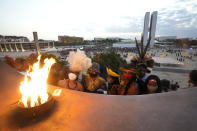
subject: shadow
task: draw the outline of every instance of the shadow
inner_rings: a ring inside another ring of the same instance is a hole
[[[40,122],[44,121],[50,117],[56,110],[58,106],[58,105],[57,101],[54,100],[54,102],[50,109],[47,110],[43,112],[38,115],[34,116],[35,115],[28,116],[23,114],[25,113],[21,112],[21,108],[18,107],[14,109],[8,117],[8,123],[9,127],[14,128],[21,128],[29,126],[31,126]]]

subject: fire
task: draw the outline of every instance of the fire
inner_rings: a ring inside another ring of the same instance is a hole
[[[21,83],[20,87],[20,91],[22,95],[21,103],[22,102],[25,108],[26,107],[34,107],[44,103],[47,102],[48,98],[47,87],[47,80],[48,76],[51,66],[55,63],[55,59],[52,58],[48,59],[48,58],[44,60],[44,65],[41,69],[40,66],[40,60],[41,56],[38,56],[38,62],[34,63],[31,71],[27,71],[25,77],[24,81],[22,82]]]
[[[52,95],[53,96],[60,96],[60,95],[62,91],[62,89],[55,89]]]

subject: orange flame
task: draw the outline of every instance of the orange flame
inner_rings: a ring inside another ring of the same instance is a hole
[[[62,91],[62,89],[55,89],[52,95],[53,96],[60,96],[60,95]]]
[[[31,73],[30,71],[26,72],[25,78],[23,82],[21,82],[20,89],[21,95],[22,93],[22,98],[21,100],[25,108],[26,107],[34,107],[44,103],[48,100],[47,87],[47,80],[48,76],[51,66],[55,63],[55,59],[52,58],[48,59],[48,58],[44,60],[44,65],[41,69],[40,66],[40,60],[41,56],[38,56],[38,62],[35,63],[34,62]],[[28,79],[29,77],[30,79],[30,80]]]

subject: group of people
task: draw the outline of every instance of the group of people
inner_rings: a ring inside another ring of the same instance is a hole
[[[87,73],[83,74],[78,71],[72,70],[68,70],[65,77],[65,80],[60,80],[58,83],[59,86],[74,90],[82,91],[87,92],[93,93],[97,93],[113,95],[137,95],[154,93],[167,92],[172,90],[176,90],[179,88],[179,84],[177,82],[173,82],[169,80],[164,79],[162,80],[156,75],[151,74],[151,72],[148,68],[146,64],[142,63],[136,65],[131,68],[120,68],[120,71],[116,72],[111,69],[110,67],[106,67],[98,63],[94,63],[91,65],[93,66],[88,69]],[[182,50],[163,49],[162,52],[166,52],[174,55],[179,58],[179,57],[183,59],[185,58],[182,53]],[[189,80],[193,81],[193,85],[195,85],[196,79],[195,81],[196,70],[194,70],[189,74],[192,74]],[[148,50],[150,54],[154,56],[157,53],[159,53],[159,50],[156,50],[156,52],[151,52],[153,51]],[[116,49],[117,51],[121,51],[125,52],[124,48],[118,49],[120,48],[110,48],[112,49]],[[130,48],[126,51],[136,52],[136,48]],[[109,50],[102,46],[100,47],[102,51]],[[97,50],[94,48],[92,48],[92,50]],[[86,48],[91,48],[92,47],[88,47]],[[85,51],[87,49],[85,48],[84,48]]]
[[[88,70],[87,74],[80,75],[80,72],[71,70],[68,72],[67,79],[61,80],[58,82],[58,86],[69,89],[74,90],[87,92],[92,93],[106,94],[113,95],[137,95],[146,94],[159,93],[165,91],[169,91],[169,88],[165,88],[167,87],[165,80],[160,80],[159,76],[153,75],[152,75],[147,67],[144,63],[139,64],[134,68],[126,68],[120,67],[121,73],[119,74],[113,71],[109,67],[103,68],[101,64],[95,63],[93,63],[91,67]],[[176,85],[178,86],[176,82],[175,87]],[[102,75],[105,74],[106,72],[106,75]],[[101,70],[102,67],[103,69]]]

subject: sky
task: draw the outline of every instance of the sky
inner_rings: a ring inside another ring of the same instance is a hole
[[[149,12],[158,11],[156,32],[156,36],[166,36],[189,37],[197,37],[197,0],[0,0],[0,35],[8,35],[25,36],[32,40],[34,31],[37,31],[39,39],[52,40],[57,40],[59,35],[64,35],[84,37],[84,39],[92,39],[95,37],[115,37],[130,38],[139,37],[143,30],[144,18],[145,12]]]

